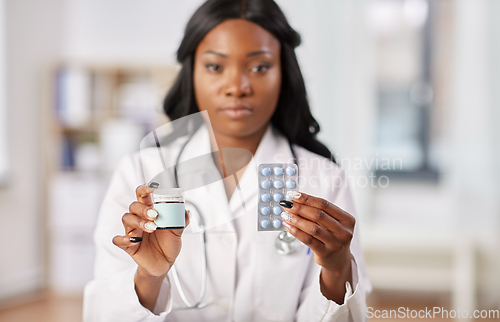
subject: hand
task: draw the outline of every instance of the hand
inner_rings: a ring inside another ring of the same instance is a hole
[[[310,248],[314,253],[315,260],[322,268],[322,291],[325,296],[331,299],[336,298],[335,302],[343,301],[346,281],[352,282],[350,245],[353,235],[356,218],[327,200],[301,193],[300,196],[292,197],[292,202],[283,200],[279,203],[286,211],[282,213],[285,229]]]
[[[167,274],[181,250],[181,235],[185,229],[156,230],[156,226],[154,222],[158,214],[153,205],[151,194],[158,186],[156,182],[149,185],[141,185],[136,190],[137,201],[132,202],[129,208],[129,212],[122,215],[122,220],[125,230],[125,236],[116,235],[113,239],[113,243],[117,246],[125,250],[134,260],[138,265],[138,271],[143,274],[153,277],[161,277]],[[185,215],[186,227],[189,223],[189,212],[187,209]]]

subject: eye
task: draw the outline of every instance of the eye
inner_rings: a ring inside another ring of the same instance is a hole
[[[221,66],[216,64],[206,64],[205,67],[210,71],[219,71],[221,68]]]
[[[252,72],[263,72],[267,71],[270,67],[269,64],[263,64],[256,66],[251,69]]]

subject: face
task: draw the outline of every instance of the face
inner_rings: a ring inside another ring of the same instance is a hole
[[[202,40],[196,50],[194,62],[194,73],[193,78],[196,101],[200,110],[208,112],[215,136],[222,135],[234,138],[245,138],[264,131],[276,108],[280,92],[281,80],[280,43],[274,36],[257,24],[241,19],[231,19],[223,22],[210,31]]]

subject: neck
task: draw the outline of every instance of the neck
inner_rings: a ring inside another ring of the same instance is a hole
[[[225,134],[214,131],[214,134],[217,146],[219,149],[226,148],[242,148],[250,151],[254,156],[259,145],[261,140],[265,133],[267,129],[267,125],[261,128],[256,132],[248,136],[242,137],[227,136]]]
[[[219,151],[224,148],[242,148],[248,150],[254,155],[263,136],[268,126],[264,126],[263,128],[251,135],[244,137],[232,137],[219,133],[214,130],[215,142],[211,137],[211,142],[212,146],[217,145]],[[222,178],[227,178],[229,174],[235,177],[241,178],[246,168],[247,162],[238,172],[230,174],[226,173],[226,169],[222,152],[220,154],[220,158],[215,157],[214,161],[219,171]],[[228,201],[229,201],[236,187],[237,181],[225,180],[224,185]]]

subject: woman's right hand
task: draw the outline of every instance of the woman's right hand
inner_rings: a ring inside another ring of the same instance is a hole
[[[125,236],[116,235],[113,239],[113,243],[117,246],[125,250],[134,260],[138,265],[141,273],[146,274],[152,277],[161,277],[166,275],[174,263],[181,250],[181,235],[185,229],[179,229],[157,230],[154,221],[158,213],[153,207],[151,193],[158,187],[157,183],[153,182],[148,185],[141,185],[136,190],[137,201],[132,202],[129,207],[129,212],[122,215],[122,220],[125,230]],[[189,210],[186,210],[185,216],[186,226],[189,224]]]

